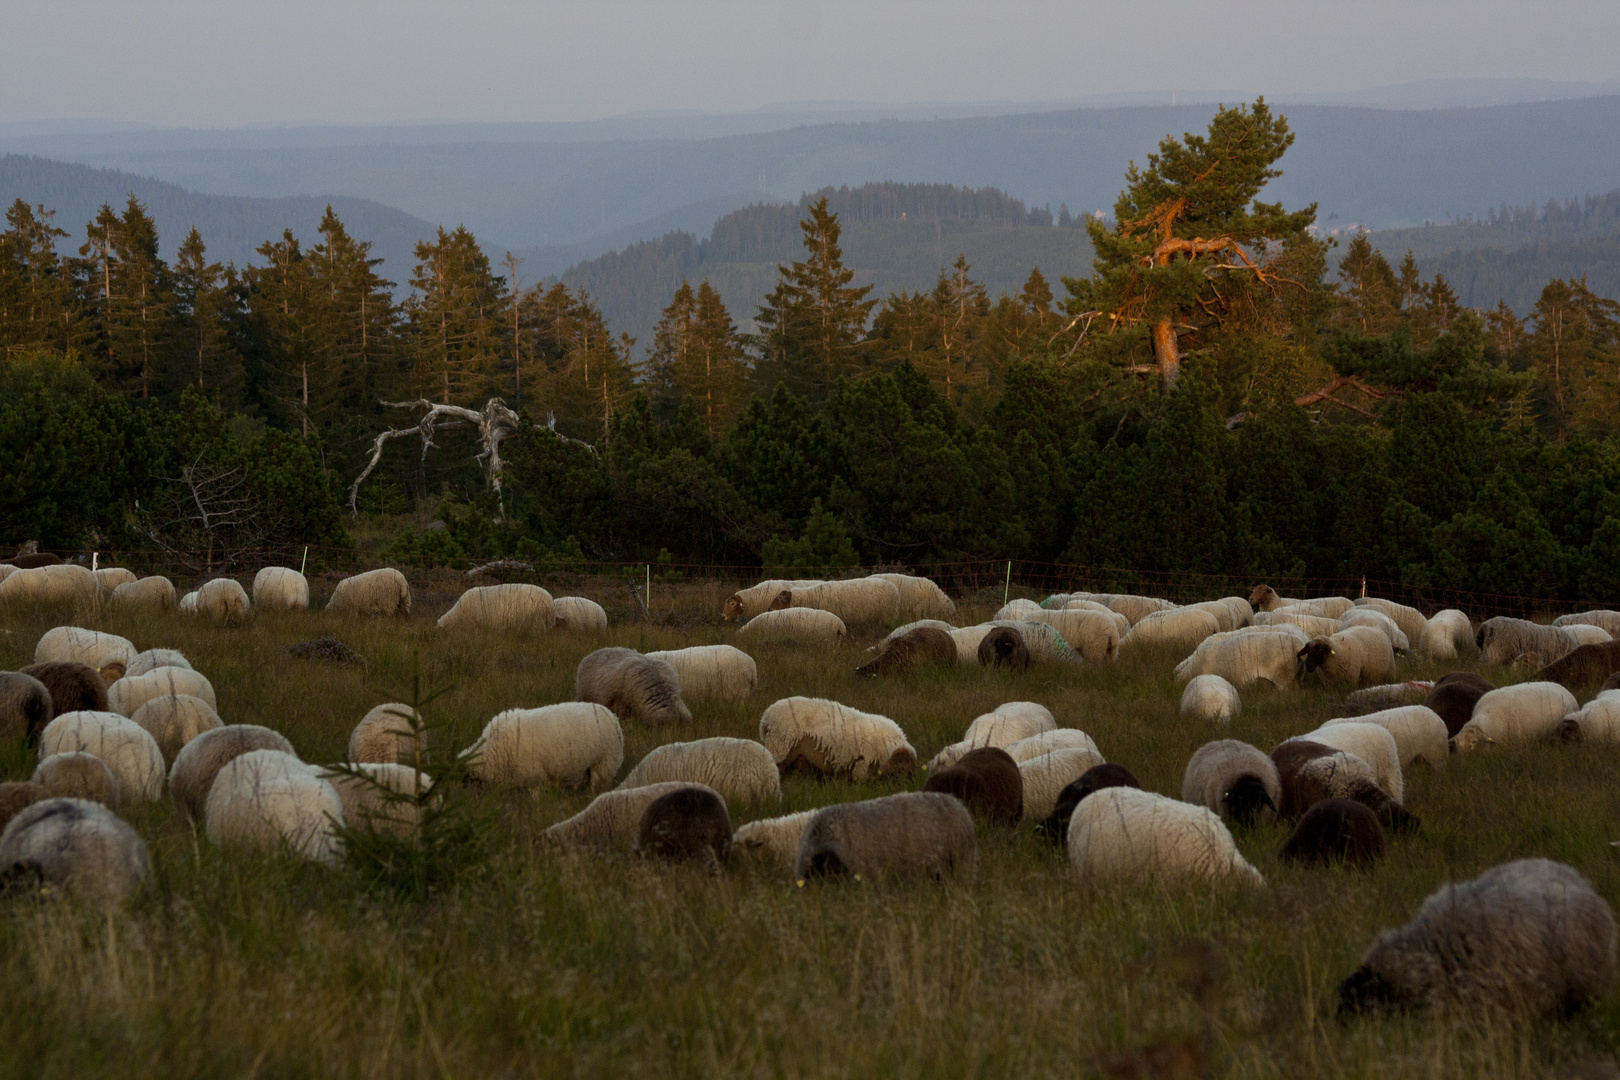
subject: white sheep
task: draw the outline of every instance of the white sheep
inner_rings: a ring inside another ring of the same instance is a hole
[[[1201,805],[1225,818],[1230,818],[1247,828],[1258,821],[1276,818],[1283,799],[1283,791],[1277,768],[1271,757],[1249,744],[1237,740],[1223,739],[1206,744],[1197,750],[1185,767],[1181,797],[1184,802]]]
[[[810,810],[748,823],[737,829],[733,836],[733,846],[746,854],[773,862],[778,868],[791,872],[805,828],[816,811]]]
[[[830,612],[807,608],[791,608],[763,612],[755,616],[739,629],[738,636],[753,641],[824,646],[837,645],[847,632],[844,622],[836,615]]]
[[[606,707],[588,702],[572,702],[531,709],[508,709],[490,720],[476,742],[463,754],[475,757],[468,771],[473,780],[499,786],[526,786],[543,783],[553,783],[572,788],[588,787],[592,792],[606,788],[624,761],[624,737],[618,718]]]
[[[1470,720],[1452,737],[1451,746],[1455,751],[1464,752],[1485,744],[1524,742],[1553,735],[1562,720],[1577,709],[1577,701],[1567,688],[1553,682],[1526,682],[1489,691],[1476,701]]]
[[[222,577],[213,579],[201,585],[196,592],[193,610],[187,613],[206,618],[218,625],[227,626],[239,626],[246,622],[251,614],[251,605],[248,595],[239,582],[231,578]]]
[[[189,615],[196,615],[198,608],[198,592],[194,590],[183,595],[176,606],[179,613]]]
[[[1105,605],[1096,601],[1087,599],[1072,599],[1059,606],[1049,610],[1076,610],[1093,611],[1108,616],[1115,624],[1118,635],[1122,639],[1129,631],[1131,623],[1125,616],[1112,610]]]
[[[209,793],[219,770],[236,757],[253,750],[276,750],[296,758],[293,746],[282,734],[258,725],[228,725],[201,733],[182,748],[170,768],[168,780],[171,799],[182,815],[192,819],[200,819]]]
[[[1365,607],[1358,607],[1347,613],[1339,620],[1338,629],[1345,629],[1356,626],[1364,626],[1378,630],[1388,638],[1393,649],[1399,652],[1409,652],[1411,648],[1410,640],[1394,620],[1382,611]]]
[[[1255,620],[1256,626],[1271,627],[1287,625],[1298,627],[1311,637],[1325,637],[1331,635],[1341,628],[1339,620],[1310,613],[1298,612],[1288,609],[1279,609],[1274,611],[1256,613]]]
[[[0,606],[14,606],[20,608],[60,607],[64,606],[87,607],[96,603],[101,593],[100,584],[88,568],[74,564],[54,565],[16,570],[0,581]]]
[[[787,601],[784,605],[780,596],[773,604],[789,608],[806,608],[827,611],[839,617],[846,626],[873,624],[893,625],[897,622],[900,602],[898,588],[889,581],[871,577],[850,580],[826,581],[812,586],[787,590]]]
[[[1111,612],[1105,613],[1067,608],[1051,611],[1037,609],[1023,617],[1028,621],[1044,623],[1053,627],[1070,647],[1084,660],[1096,662],[1111,661],[1116,658],[1121,636],[1117,620],[1123,621],[1123,617]]]
[[[158,745],[150,733],[127,718],[114,713],[87,711],[72,711],[58,716],[40,733],[38,755],[41,760],[54,754],[83,751],[101,758],[113,774],[124,797],[155,801],[161,798],[165,775],[164,759]]]
[[[1026,819],[1043,820],[1052,814],[1059,796],[1065,787],[1094,767],[1105,763],[1101,755],[1093,750],[1081,746],[1051,750],[1018,762],[1023,785],[1023,815]]]
[[[411,613],[411,593],[404,575],[395,568],[382,568],[351,576],[339,581],[325,609],[328,613],[369,617],[405,616]]]
[[[114,903],[138,891],[150,881],[152,873],[146,844],[134,830],[99,802],[61,797],[38,801],[17,812],[0,835],[0,867],[33,871],[43,883],[88,898]]]
[[[351,732],[348,747],[347,761],[354,764],[413,762],[417,751],[416,735],[410,722],[421,718],[410,705],[389,701],[371,708]]]
[[[1201,610],[1209,612],[1216,619],[1217,627],[1217,632],[1229,632],[1238,629],[1240,625],[1235,610],[1223,601],[1204,601],[1186,605],[1177,610]]]
[[[1436,771],[1444,771],[1449,756],[1448,733],[1444,720],[1432,710],[1422,705],[1409,705],[1370,713],[1355,717],[1331,719],[1323,727],[1357,723],[1372,723],[1387,729],[1395,741],[1402,769],[1419,759]]]
[[[1396,802],[1404,802],[1404,780],[1399,747],[1391,731],[1379,724],[1363,722],[1362,718],[1352,718],[1286,741],[1309,741],[1352,754],[1369,764],[1373,768],[1378,786]]]
[[[187,658],[178,650],[163,648],[154,648],[138,653],[125,673],[125,678],[141,676],[162,667],[175,667],[190,670],[192,666]]]
[[[1525,663],[1540,667],[1552,664],[1574,649],[1578,643],[1573,636],[1564,633],[1563,628],[1538,624],[1527,620],[1499,616],[1484,621],[1476,631],[1476,643],[1480,651],[1481,662],[1488,665],[1508,665]]]
[[[1033,614],[1045,610],[1041,604],[1022,598],[1017,598],[1009,601],[1000,608],[993,617],[993,620],[1019,620],[1027,618]]]
[[[1101,756],[1096,744],[1088,734],[1078,729],[1068,728],[1057,728],[1041,732],[1013,742],[1002,747],[1017,764],[1042,755],[1068,749],[1084,749]]]
[[[217,710],[218,704],[215,692],[210,682],[201,674],[189,668],[167,666],[156,668],[142,675],[124,677],[108,687],[108,706],[110,710],[125,716],[132,716],[139,707],[155,697],[181,694],[200,698]]]
[[[1614,638],[1620,639],[1620,611],[1599,609],[1559,616],[1552,621],[1555,627],[1564,627],[1572,625],[1588,625],[1600,627],[1606,631]]]
[[[877,773],[907,772],[916,765],[916,752],[897,723],[883,716],[863,712],[830,700],[796,696],[779,700],[764,710],[759,724],[760,742],[769,749],[781,770],[802,767],[818,773],[845,774],[857,782]]]
[[[1025,739],[1056,730],[1055,718],[1046,707],[1034,702],[1008,702],[972,720],[961,740],[945,748],[928,763],[929,771],[950,767],[972,750],[984,747],[1006,747]]]
[[[1363,597],[1355,601],[1356,607],[1377,610],[1389,617],[1411,643],[1419,643],[1427,623],[1426,617],[1416,608],[1379,598]]]
[[[1223,821],[1211,810],[1135,788],[1113,786],[1088,795],[1075,808],[1068,830],[1068,854],[1072,866],[1081,881],[1089,885],[1139,884],[1153,880],[1165,886],[1233,880],[1243,884],[1264,885],[1262,875],[1242,857]]]
[[[709,645],[646,653],[648,657],[665,661],[677,672],[682,698],[702,699],[741,700],[749,696],[757,684],[757,666],[753,658],[741,650],[729,645]]]
[[[641,821],[645,810],[662,796],[693,787],[720,796],[703,785],[681,782],[663,782],[636,788],[611,790],[598,795],[579,813],[548,828],[544,835],[547,842],[563,847],[583,847],[627,850],[635,846]]]
[[[105,567],[92,571],[103,594],[111,594],[121,585],[135,582],[137,578],[135,574],[126,568],[112,567]]]
[[[1246,599],[1240,596],[1227,596],[1219,598],[1216,602],[1226,606],[1231,613],[1234,623],[1233,629],[1240,629],[1253,625],[1255,612]]]
[[[421,811],[417,800],[431,793],[433,782],[429,776],[408,765],[370,762],[320,770],[318,775],[331,785],[341,801],[344,823],[358,829],[408,835],[420,825]]]
[[[144,608],[158,610],[174,610],[177,604],[177,592],[171,581],[166,577],[155,575],[118,585],[112,591],[109,601],[116,606],[132,608]]]
[[[1241,713],[1241,700],[1237,688],[1230,682],[1217,674],[1202,674],[1194,677],[1188,682],[1181,697],[1179,710],[1182,718],[1209,723],[1228,724]]]
[[[974,665],[978,665],[978,648],[983,640],[996,625],[992,623],[984,623],[968,627],[944,629],[956,644],[959,663]]]
[[[1111,610],[1123,615],[1133,627],[1144,618],[1153,613],[1173,609],[1177,606],[1167,599],[1129,594],[1107,594],[1107,599],[1103,600],[1101,595],[1095,597],[1105,604]]]
[[[1458,648],[1473,643],[1473,630],[1467,615],[1458,609],[1446,609],[1437,613],[1426,622],[1418,646],[1420,652],[1428,659],[1438,661],[1453,660],[1458,657]]]
[[[1348,682],[1357,686],[1365,686],[1392,680],[1396,673],[1394,650],[1389,638],[1384,632],[1369,626],[1349,626],[1329,636],[1312,638],[1298,653],[1304,672],[1320,671],[1326,680]]]
[[[204,805],[205,836],[217,847],[238,847],[261,851],[286,850],[296,857],[334,867],[341,861],[341,848],[333,827],[344,822],[342,802],[333,786],[320,776],[319,770],[282,751],[265,749],[249,751],[233,758],[218,771]]]
[[[932,619],[948,620],[956,616],[955,604],[932,579],[905,574],[881,573],[870,576],[893,583],[899,591],[899,617],[914,619]]]
[[[173,763],[181,749],[190,741],[205,731],[224,726],[214,708],[207,701],[188,695],[165,695],[148,699],[129,717],[132,721],[149,732],[157,743],[166,763]]]
[[[551,594],[538,586],[524,583],[506,583],[471,588],[462,593],[454,605],[437,620],[436,628],[442,630],[465,631],[473,630],[514,632],[551,630],[554,624],[554,604]]]
[[[256,574],[252,586],[252,603],[254,607],[269,610],[307,610],[309,606],[309,586],[306,577],[300,572],[287,567],[269,566],[260,569]]]
[[[1609,632],[1601,627],[1587,624],[1567,624],[1557,628],[1573,640],[1577,646],[1588,644],[1599,644],[1613,640]]]
[[[1258,627],[1233,632],[1230,636],[1213,636],[1203,642],[1173,670],[1176,680],[1186,682],[1206,676],[1219,677],[1236,688],[1244,689],[1258,682],[1265,682],[1280,690],[1296,686],[1299,667],[1297,653],[1306,642],[1298,628]]]
[[[782,592],[796,588],[806,588],[822,583],[819,579],[792,580],[768,579],[732,594],[723,604],[723,619],[730,622],[739,618],[751,619],[771,609],[771,605],[777,600]]]
[[[1163,610],[1149,614],[1133,624],[1132,629],[1121,644],[1123,648],[1152,647],[1166,647],[1191,650],[1204,640],[1221,630],[1217,617],[1209,611],[1197,608],[1178,608]]]
[[[1620,742],[1620,690],[1609,690],[1601,693],[1580,709],[1567,715],[1560,723],[1557,730],[1559,737],[1566,741],[1609,743]]]
[[[648,753],[627,775],[618,788],[625,789],[669,781],[696,783],[708,786],[726,798],[745,803],[781,798],[780,778],[775,759],[770,750],[757,741],[727,737],[714,737],[660,746]]]
[[[1333,619],[1340,618],[1355,605],[1351,598],[1337,596],[1302,599],[1295,601],[1286,607],[1303,614],[1313,614]]]
[[[573,631],[602,631],[608,628],[608,616],[601,606],[587,597],[556,597],[553,602],[554,617],[557,628]]]
[[[98,670],[109,683],[124,676],[138,653],[129,640],[119,636],[71,626],[58,626],[42,635],[35,646],[34,663],[61,662],[81,663]]]

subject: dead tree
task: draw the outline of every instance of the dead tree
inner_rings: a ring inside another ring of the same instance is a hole
[[[276,530],[268,516],[265,501],[249,487],[247,471],[242,467],[225,468],[201,455],[191,465],[183,467],[178,476],[161,478],[169,485],[158,490],[145,506],[136,502],[136,527],[160,548],[183,565],[210,573],[218,555],[225,564],[234,561],[233,552],[258,547]],[[192,558],[196,553],[204,556],[200,564]]]

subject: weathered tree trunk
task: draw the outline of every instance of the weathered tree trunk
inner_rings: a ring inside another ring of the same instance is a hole
[[[1175,330],[1170,317],[1164,317],[1155,323],[1153,329],[1153,346],[1156,362],[1164,385],[1171,386],[1177,381],[1181,359],[1177,343]]]

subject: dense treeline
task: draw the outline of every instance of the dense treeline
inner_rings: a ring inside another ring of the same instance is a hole
[[[708,281],[681,285],[649,343],[614,335],[586,294],[551,285],[512,293],[517,264],[498,270],[465,229],[418,245],[409,298],[396,306],[376,261],[331,214],[307,251],[290,236],[262,245],[260,267],[217,267],[191,237],[173,266],[163,263],[139,203],[98,216],[77,258],[57,256],[48,212],[15,204],[0,249],[0,339],[7,351],[0,467],[19,476],[0,541],[69,546],[120,538],[181,548],[217,544],[176,509],[201,484],[252,522],[216,543],[340,537],[335,504],[381,429],[416,417],[379,403],[419,398],[474,408],[498,394],[536,423],[508,444],[504,500],[486,493],[470,431],[440,433],[430,454],[400,439],[359,494],[363,512],[436,504],[446,527],[403,534],[395,556],[426,561],[506,555],[823,566],[995,558],[1071,561],[1156,571],[1375,577],[1429,586],[1592,600],[1620,596],[1620,307],[1572,279],[1547,282],[1531,317],[1466,309],[1444,277],[1423,278],[1410,256],[1394,267],[1360,235],[1338,253],[1310,231],[1315,208],[1292,211],[1257,199],[1293,136],[1262,104],[1218,114],[1208,136],[1168,141],[1131,171],[1112,219],[1084,222],[1098,256],[1090,278],[1064,278],[1061,301],[1037,270],[1019,294],[991,298],[962,258],[929,291],[876,297],[843,266],[839,216],[819,197],[797,221],[802,257],[785,265],[745,335]]]

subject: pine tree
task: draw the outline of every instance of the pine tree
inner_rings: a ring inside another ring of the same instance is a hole
[[[1350,327],[1365,335],[1378,335],[1390,332],[1399,320],[1401,307],[1395,273],[1382,253],[1373,247],[1365,231],[1358,231],[1349,244],[1339,266],[1339,278],[1343,285],[1335,318],[1338,324]]]
[[[397,373],[397,312],[392,297],[393,282],[383,279],[375,270],[384,260],[370,256],[371,243],[353,240],[328,204],[320,226],[321,241],[309,251],[305,264],[309,278],[314,340],[321,366],[327,371],[333,405],[349,411],[374,405],[382,387],[390,385]]]
[[[1530,319],[1536,325],[1525,341],[1526,352],[1535,367],[1536,383],[1550,424],[1561,441],[1575,429],[1601,436],[1612,430],[1614,416],[1620,412],[1620,303],[1593,294],[1583,279],[1552,280],[1545,286]]]
[[[122,218],[104,203],[96,219],[87,225],[88,240],[79,253],[89,258],[93,275],[90,281],[103,381],[121,391],[150,398],[155,383],[161,379],[173,345],[173,291],[168,267],[160,257],[156,228],[139,200],[131,193]]]
[[[959,405],[971,389],[988,386],[988,371],[982,363],[975,366],[975,352],[984,333],[984,323],[989,313],[989,302],[984,286],[968,277],[970,266],[962,254],[949,271],[942,270],[933,295],[938,339],[936,370],[925,370],[947,401]]]
[[[756,320],[762,330],[756,341],[764,372],[773,381],[784,381],[796,392],[818,399],[824,398],[838,378],[860,372],[860,354],[867,320],[878,301],[866,298],[873,286],[851,287],[855,272],[843,265],[838,217],[828,209],[825,195],[808,206],[808,216],[800,222],[807,259],[780,267],[778,283],[759,308]]]
[[[677,400],[690,400],[699,412],[710,440],[729,429],[747,397],[749,373],[742,340],[718,292],[705,279],[695,292],[684,279],[654,331],[654,342],[649,354],[652,378],[663,391]]]
[[[413,293],[406,303],[407,334],[417,392],[448,404],[478,405],[491,390],[499,364],[508,353],[506,307],[510,301],[504,280],[493,275],[491,263],[465,226],[449,232],[440,227],[435,240],[419,242],[415,249],[416,265],[411,278]]]
[[[219,263],[209,263],[201,234],[193,227],[180,246],[173,269],[176,328],[176,358],[170,374],[173,385],[165,386],[165,397],[178,397],[180,386],[193,386],[218,406],[232,407],[239,402],[242,362],[229,330],[236,317],[237,298],[225,270]]]
[[[0,350],[10,351],[41,346],[56,348],[64,353],[85,346],[86,342],[72,264],[58,255],[54,243],[69,234],[54,225],[54,212],[41,205],[35,208],[18,198],[6,212],[7,230],[0,234]]]

